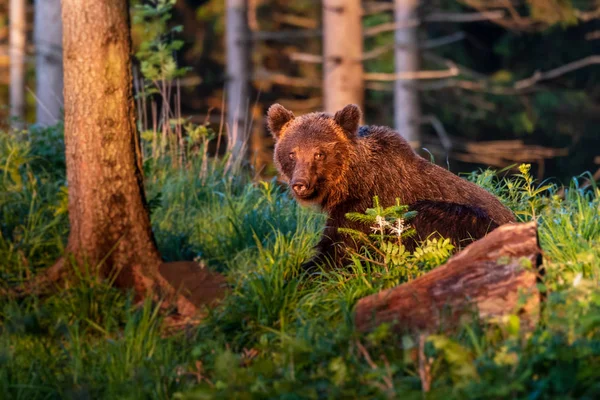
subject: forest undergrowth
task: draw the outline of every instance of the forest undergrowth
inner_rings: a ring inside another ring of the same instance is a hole
[[[600,268],[600,192],[596,186],[581,187],[586,176],[577,177],[562,191],[558,184],[534,182],[525,164],[517,174],[500,174],[487,169],[464,176],[499,196],[523,221],[538,220],[545,272],[540,288],[548,296],[539,324],[533,332],[523,331],[515,314],[500,321],[467,324],[450,336],[439,333],[426,338],[424,348],[428,372],[425,376],[415,357],[419,340],[409,335],[397,336],[386,324],[367,334],[358,333],[353,326],[353,306],[359,298],[410,280],[444,262],[454,251],[446,241],[430,242],[413,254],[390,248],[382,241],[373,240],[374,252],[357,255],[347,270],[324,270],[317,276],[305,276],[298,266],[310,256],[324,220],[324,215],[299,207],[276,181],[256,181],[227,158],[213,158],[204,150],[211,132],[206,127],[189,136],[185,158],[166,152],[158,157],[147,157],[144,166],[153,227],[164,260],[196,260],[226,275],[232,289],[220,306],[211,310],[198,327],[170,336],[162,336],[159,306],[148,301],[141,308],[133,306],[131,295],[116,289],[89,270],[78,271],[78,284],[60,288],[49,297],[0,298],[0,399],[196,399],[423,398],[423,378],[431,388],[424,398],[501,398],[597,398],[600,393],[600,295],[598,284]],[[15,287],[49,266],[63,253],[68,231],[67,198],[61,125],[53,128],[0,133],[0,285]],[[145,149],[151,153],[152,137],[144,139]],[[398,219],[391,213],[389,224]]]

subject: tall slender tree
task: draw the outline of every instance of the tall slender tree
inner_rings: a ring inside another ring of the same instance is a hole
[[[131,68],[131,42],[128,0],[63,0],[62,15],[63,20],[65,135],[67,174],[69,186],[69,208],[70,232],[67,249],[79,262],[96,268],[105,276],[115,276],[115,284],[120,287],[134,288],[140,297],[150,289],[172,294],[172,289],[159,272],[161,260],[153,235],[143,185],[141,150],[135,120]],[[181,295],[176,302],[180,313],[191,314],[195,307]]]
[[[229,137],[235,139],[231,146],[234,158],[240,156],[248,143],[249,130],[246,123],[252,112],[249,100],[250,59],[249,54],[249,30],[247,17],[248,11],[247,0],[226,0],[226,56],[227,86],[226,90],[227,102],[227,119],[230,132]]]
[[[416,73],[419,69],[419,56],[417,24],[417,9],[419,0],[394,0],[395,22],[399,25],[395,33],[395,72],[399,74]],[[395,129],[400,132],[414,147],[420,146],[420,131],[419,127],[420,109],[417,89],[415,84],[416,80],[396,80],[394,84],[394,109]]]
[[[34,35],[36,54],[36,123],[45,126],[55,124],[60,119],[63,102],[63,75],[61,0],[35,0]]]
[[[24,118],[25,104],[25,98],[24,94],[25,84],[25,63],[26,41],[26,0],[10,0],[9,7],[9,46],[10,68],[10,115],[21,120]]]
[[[323,77],[324,107],[326,112],[334,112],[341,109],[346,105],[352,103],[362,107],[364,96],[363,68],[362,61],[363,45],[361,11],[361,0],[323,0],[323,33],[324,73]]]

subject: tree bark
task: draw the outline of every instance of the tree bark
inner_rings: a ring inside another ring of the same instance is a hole
[[[131,68],[131,40],[128,2],[124,0],[63,0],[62,14],[64,34],[65,140],[69,202],[70,235],[68,240],[67,253],[73,254],[81,267],[98,268],[104,277],[115,277],[115,286],[134,289],[139,298],[145,296],[148,291],[172,290],[159,273],[161,259],[153,237],[143,184],[141,150],[135,120]],[[194,313],[190,302],[180,296],[176,301],[179,313]]]
[[[117,287],[132,289],[138,302],[149,296],[155,300],[161,300],[161,309],[176,307],[177,314],[165,317],[166,325],[171,328],[194,324],[200,318],[198,306],[211,305],[227,292],[227,283],[222,275],[207,270],[197,263],[186,261],[163,264],[154,240],[143,186],[141,149],[135,121],[131,68],[131,43],[128,0],[63,0],[62,17],[63,27],[66,164],[69,189],[69,218],[71,227],[65,256],[45,271],[18,287],[0,290],[0,294],[15,297],[46,294],[57,283],[70,276],[68,266],[78,267],[112,280]]]
[[[357,0],[324,0],[323,5],[323,33],[324,73],[323,77],[324,107],[326,112],[334,113],[349,104],[355,104],[362,108],[364,96],[364,88],[362,58],[363,46],[361,11],[361,2]]]
[[[26,4],[25,0],[10,0],[9,9],[9,46],[10,68],[10,116],[22,121],[24,117],[25,105],[25,97],[24,93],[25,87],[25,61],[26,39]]]
[[[264,113],[263,105],[257,104],[252,107],[253,117],[253,121],[251,129],[251,145],[250,160],[254,170],[255,179],[262,179],[267,176],[266,171],[273,159],[273,155],[269,148],[270,142],[271,144],[270,136],[267,136],[264,127],[263,119]]]
[[[513,312],[519,313],[525,326],[533,326],[537,320],[540,301],[540,294],[536,286],[539,275],[537,269],[541,263],[541,251],[538,244],[537,231],[535,221],[524,224],[507,224],[496,229],[483,238],[471,244],[443,265],[409,283],[363,298],[357,302],[355,323],[359,330],[366,331],[382,323],[395,323],[395,329],[409,331],[433,331],[441,328],[446,330],[455,328],[470,312],[475,311],[483,318],[497,317]],[[523,259],[529,260],[534,268],[528,269],[523,267]],[[524,303],[520,303],[520,293],[528,295]]]
[[[243,157],[247,149],[249,132],[247,120],[251,113],[249,93],[250,60],[249,56],[250,34],[247,18],[247,0],[226,0],[226,37],[227,83],[226,93],[227,97],[227,117],[229,133],[228,138],[233,141],[230,146],[233,157]]]
[[[405,24],[405,26],[395,31],[395,70],[396,74],[416,73],[419,69],[418,28],[411,22],[417,20],[417,11],[419,0],[394,0],[395,14],[395,20],[397,24]],[[419,147],[421,142],[419,124],[420,126],[420,109],[417,89],[414,80],[397,80],[394,84],[395,129],[415,148]]]
[[[61,0],[35,0],[34,35],[36,54],[36,122],[42,126],[54,125],[60,120],[63,101],[63,75]]]

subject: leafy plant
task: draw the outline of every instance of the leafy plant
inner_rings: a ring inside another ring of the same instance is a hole
[[[551,196],[556,190],[555,185],[549,183],[538,185],[530,173],[531,164],[521,164],[518,168],[520,172],[509,177],[500,178],[499,174],[514,166],[510,166],[498,172],[489,169],[477,172],[477,171],[467,174],[467,179],[472,182],[484,188],[500,198],[503,203],[514,212],[519,220],[523,222],[537,219],[545,208],[550,204]]]
[[[361,246],[361,251],[350,250],[355,264],[363,262],[376,264],[384,268],[385,273],[382,277],[391,285],[412,280],[446,261],[452,253],[454,248],[449,239],[437,238],[428,238],[411,253],[406,248],[402,243],[403,239],[410,237],[416,232],[407,223],[417,214],[413,211],[408,211],[408,206],[400,204],[400,200],[396,198],[396,205],[384,208],[379,204],[379,199],[376,195],[373,200],[374,206],[363,213],[354,212],[346,214],[346,218],[351,221],[360,223],[369,227],[373,233],[367,235],[361,231],[349,228],[338,228],[339,232],[352,236]]]
[[[140,62],[142,76],[148,80],[147,95],[161,92],[158,82],[171,80],[184,75],[188,68],[177,66],[174,55],[184,45],[183,41],[172,39],[173,34],[181,32],[183,26],[177,25],[169,28],[168,23],[172,16],[172,10],[176,0],[153,0],[133,6],[133,24],[142,31],[140,36],[144,39],[140,42],[136,57]]]

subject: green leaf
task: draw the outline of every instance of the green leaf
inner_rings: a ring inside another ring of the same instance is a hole
[[[476,369],[473,363],[473,356],[468,350],[450,338],[440,335],[431,335],[428,339],[438,351],[441,351],[445,360],[449,366],[451,376],[453,381],[458,387],[462,387],[468,385],[470,382],[480,380]]]
[[[347,368],[345,361],[343,357],[337,357],[332,359],[329,365],[329,371],[333,373],[332,380],[337,386],[342,386],[345,382],[347,378],[348,373]]]

